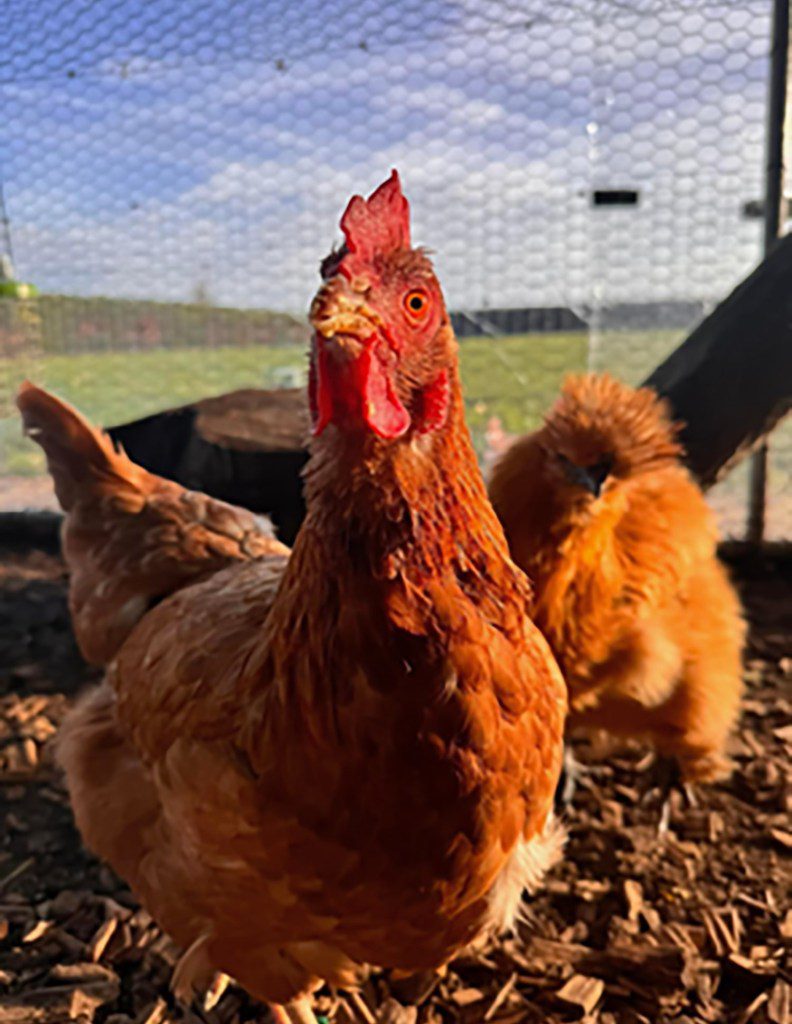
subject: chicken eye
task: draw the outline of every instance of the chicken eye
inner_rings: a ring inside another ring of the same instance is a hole
[[[404,306],[410,316],[415,319],[420,319],[424,317],[427,312],[429,307],[429,303],[427,295],[423,292],[419,290],[412,290],[404,297]]]

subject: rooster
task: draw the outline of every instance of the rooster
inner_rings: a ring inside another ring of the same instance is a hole
[[[182,587],[145,613],[110,662],[105,683],[75,707],[63,728],[59,748],[78,825],[87,844],[115,867],[153,915],[185,950],[174,973],[174,989],[184,998],[223,971],[272,1006],[279,1021],[315,1022],[309,995],[324,982],[352,986],[371,965],[408,972],[439,969],[473,940],[516,922],[524,889],[533,889],[560,852],[563,834],[552,817],[552,800],[562,760],[566,690],[546,642],[528,616],[530,583],[509,557],[505,537],[488,501],[464,420],[456,344],[440,288],[427,255],[411,246],[408,208],[396,172],[368,198],[353,197],[340,221],[345,241],[322,265],[323,282],[309,313],[313,329],[309,392],[314,436],[306,480],[307,516],[289,558],[275,555],[236,563]],[[96,510],[95,531],[115,528],[104,507]],[[82,487],[77,459],[73,487]],[[108,582],[115,569],[103,561]]]
[[[649,739],[661,754],[673,759],[685,782],[714,781],[729,772],[725,743],[738,713],[741,690],[741,656],[744,628],[738,599],[716,554],[717,530],[702,493],[680,461],[681,449],[666,406],[649,388],[631,389],[608,375],[570,377],[540,430],[517,441],[494,468],[489,494],[506,532],[513,558],[528,573],[536,588],[534,617],[552,647],[569,687],[569,727]]]
[[[282,558],[289,550],[275,539],[267,520],[149,473],[115,449],[108,436],[91,426],[73,407],[28,382],[23,383],[17,399],[26,433],[44,448],[59,503],[66,514],[62,530],[62,549],[70,574],[69,604],[75,635],[83,656],[92,664],[103,666],[114,656],[133,628],[151,607],[186,584],[197,581],[233,563],[263,557]]]

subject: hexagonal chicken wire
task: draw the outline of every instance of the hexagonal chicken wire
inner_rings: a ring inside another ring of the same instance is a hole
[[[0,464],[8,504],[46,501],[38,453],[21,439],[7,396],[26,373],[55,388],[106,424],[236,386],[271,386],[298,379],[304,365],[304,311],[348,194],[368,190],[398,165],[413,206],[416,239],[432,247],[450,305],[465,320],[462,354],[469,418],[480,449],[535,424],[566,370],[593,365],[639,381],[750,268],[761,254],[761,221],[744,216],[745,204],[762,198],[771,0],[519,0],[365,0],[331,9],[316,0],[167,2],[46,0],[16,7],[2,27],[0,163],[16,276],[39,289],[39,297],[0,302]],[[776,436],[771,471],[770,534],[790,534],[792,445],[789,431]],[[713,496],[728,530],[742,532],[746,481],[736,475]],[[633,191],[632,204],[593,203],[593,193]]]

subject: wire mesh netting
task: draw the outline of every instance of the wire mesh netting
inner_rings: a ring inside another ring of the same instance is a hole
[[[5,507],[51,502],[38,449],[21,438],[10,395],[24,375],[53,388],[107,425],[239,386],[291,386],[305,379],[305,308],[316,285],[318,262],[335,240],[338,215],[352,192],[368,191],[398,166],[413,207],[414,238],[432,247],[460,337],[469,421],[485,461],[513,434],[535,426],[566,371],[591,366],[639,382],[761,257],[761,221],[753,215],[762,196],[771,0],[517,0],[366,0],[329,9],[317,0],[176,0],[133,4],[123,0],[43,0],[37,5],[13,5],[4,17],[0,91],[0,175],[6,220],[0,304],[0,483]],[[792,523],[792,435],[781,428],[772,441],[769,533],[788,537]],[[727,531],[742,533],[747,484],[739,472],[712,492]]]

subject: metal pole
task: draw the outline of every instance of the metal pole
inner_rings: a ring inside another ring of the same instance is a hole
[[[772,42],[768,100],[764,221],[764,256],[772,250],[781,232],[783,221],[784,165],[784,125],[786,112],[790,16],[790,0],[773,0]],[[752,457],[750,479],[749,508],[746,535],[748,542],[760,543],[764,535],[768,452],[767,443],[763,443]]]

